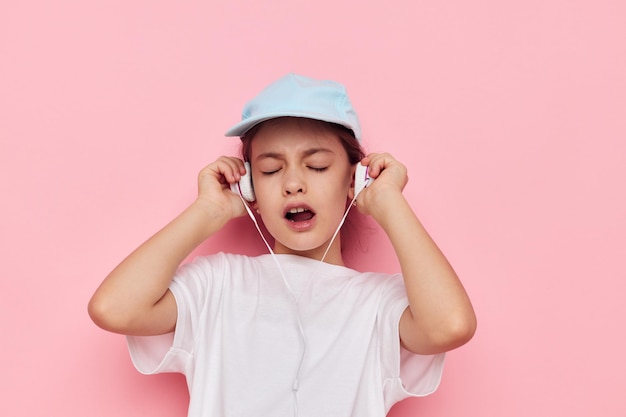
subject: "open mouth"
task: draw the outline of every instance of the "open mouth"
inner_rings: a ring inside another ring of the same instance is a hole
[[[292,222],[302,222],[310,220],[315,216],[314,212],[310,210],[305,208],[300,207],[298,208],[293,208],[288,211],[285,215],[286,219]]]

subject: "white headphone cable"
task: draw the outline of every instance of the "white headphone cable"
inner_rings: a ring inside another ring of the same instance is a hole
[[[292,389],[294,396],[294,417],[297,417],[298,413],[297,398],[297,392],[299,388],[299,378],[304,359],[306,355],[307,343],[303,324],[301,318],[298,301],[294,291],[288,281],[276,255],[267,241],[261,230],[257,220],[247,203],[239,193],[238,194],[249,216],[252,220],[258,232],[269,251],[278,269],[284,283],[289,292],[293,298],[295,303],[298,329],[302,340],[302,353],[298,365],[292,387]]]
[[[258,232],[269,251],[278,269],[284,283],[293,298],[295,302],[297,314],[297,323],[303,346],[302,354],[296,372],[294,382],[292,386],[292,390],[294,394],[294,417],[298,417],[298,403],[297,392],[299,388],[299,379],[307,348],[306,336],[300,313],[298,299],[287,279],[283,270],[275,254],[261,230],[257,220],[241,193],[237,193],[241,200],[249,217],[251,218]],[[352,200],[348,206],[323,255],[315,269],[311,275],[312,278],[322,264],[347,217],[359,194],[366,187],[368,182],[359,190],[355,190],[355,194]]]

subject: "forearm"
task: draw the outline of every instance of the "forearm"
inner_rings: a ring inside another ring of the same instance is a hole
[[[99,325],[113,331],[125,332],[127,327],[132,328],[134,320],[140,320],[150,315],[151,311],[166,293],[177,268],[186,257],[201,243],[225,224],[227,220],[225,216],[219,213],[212,213],[206,206],[197,202],[192,205],[128,256],[107,276],[90,301],[90,314]]]
[[[435,350],[448,350],[466,342],[475,330],[475,318],[473,309],[464,288],[450,264],[423,226],[401,193],[392,193],[384,198],[385,209],[381,210],[376,219],[387,234],[395,250],[401,267],[409,303],[410,318],[401,322],[403,326],[410,325],[410,329],[402,332],[404,343],[422,351]]]

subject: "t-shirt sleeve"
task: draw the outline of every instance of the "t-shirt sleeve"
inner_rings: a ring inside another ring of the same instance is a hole
[[[444,364],[445,354],[427,355],[421,355],[415,354],[401,347],[399,331],[399,324],[401,316],[408,305],[404,284],[401,276],[395,275],[388,281],[382,298],[379,318],[380,348],[385,404],[388,410],[397,402],[408,397],[416,397],[429,395],[437,389],[441,380]]]
[[[175,298],[177,307],[177,318],[175,331],[167,334],[154,336],[127,336],[127,342],[132,362],[139,372],[145,374],[153,374],[169,372],[184,373],[189,379],[192,368],[196,332],[201,312],[205,309],[208,296],[212,286],[212,275],[216,264],[220,264],[220,259],[216,256],[212,258],[206,257],[196,258],[192,263],[181,266],[178,270],[169,288]]]

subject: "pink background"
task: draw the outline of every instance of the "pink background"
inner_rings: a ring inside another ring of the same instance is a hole
[[[389,151],[408,166],[411,180],[405,194],[460,274],[475,304],[480,326],[473,342],[449,354],[440,390],[428,398],[407,400],[394,408],[392,416],[626,416],[625,270],[626,248],[626,3],[618,0],[444,1],[348,2],[334,1],[93,1],[65,0],[55,1],[3,1],[0,9],[0,243],[3,277],[0,281],[3,371],[0,410],[2,416],[185,416],[187,398],[184,380],[180,375],[141,376],[132,369],[123,337],[96,329],[85,312],[88,299],[101,280],[131,250],[177,214],[195,197],[197,171],[220,155],[235,153],[237,140],[223,138],[223,132],[239,119],[240,106],[263,85],[290,71],[344,81],[360,114],[369,151]],[[198,252],[221,250],[264,253],[260,239],[238,237],[254,231],[247,218],[232,223]],[[350,259],[354,267],[393,272],[399,269],[390,248],[374,230],[366,239],[375,256],[354,252]]]

